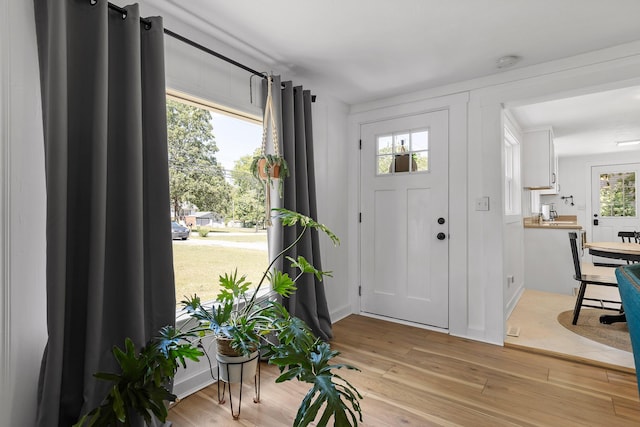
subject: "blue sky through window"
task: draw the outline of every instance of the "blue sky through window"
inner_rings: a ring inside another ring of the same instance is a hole
[[[223,114],[212,112],[212,118],[213,132],[219,152],[215,154],[219,163],[228,171],[233,170],[235,161],[244,155],[251,154],[261,145],[262,131],[262,126],[239,118],[233,117]]]

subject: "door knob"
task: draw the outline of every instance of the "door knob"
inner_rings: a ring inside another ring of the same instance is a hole
[[[446,238],[446,234],[442,232],[439,232],[436,237],[437,237],[438,240],[444,240]]]
[[[437,223],[441,225],[445,223],[445,219],[443,217],[439,217],[441,218],[438,218]]]

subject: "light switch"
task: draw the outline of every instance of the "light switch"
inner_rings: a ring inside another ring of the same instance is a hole
[[[475,210],[478,211],[489,211],[489,198],[490,197],[486,196],[484,197],[480,197],[476,199],[476,205]]]

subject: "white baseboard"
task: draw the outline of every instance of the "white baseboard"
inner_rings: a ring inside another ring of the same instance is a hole
[[[523,293],[525,288],[523,283],[521,283],[518,288],[517,290],[512,297],[507,303],[505,309],[505,320],[509,318],[515,308]]]
[[[351,308],[351,305],[348,304],[331,311],[330,314],[331,319],[332,323],[334,323],[345,318],[354,313]]]

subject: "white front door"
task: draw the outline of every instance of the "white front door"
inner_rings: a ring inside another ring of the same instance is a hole
[[[361,311],[367,313],[444,328],[448,327],[448,113],[444,110],[361,125],[361,290]]]
[[[591,166],[591,204],[592,210],[590,219],[591,223],[592,235],[591,241],[621,241],[617,235],[618,231],[640,231],[640,222],[637,209],[636,190],[636,181],[640,174],[640,164],[635,163],[631,164],[623,164],[596,166]],[[604,259],[595,259],[594,262],[612,262]]]

